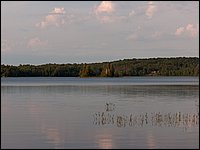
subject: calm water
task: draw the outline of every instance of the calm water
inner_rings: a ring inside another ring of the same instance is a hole
[[[1,148],[199,148],[199,78],[191,77],[137,77],[115,78],[39,78],[1,78]]]

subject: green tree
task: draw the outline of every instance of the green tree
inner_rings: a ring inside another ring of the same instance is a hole
[[[89,77],[90,76],[92,71],[91,70],[89,65],[86,64],[85,63],[80,71],[80,75],[79,73],[80,77]]]
[[[105,65],[101,73],[101,77],[113,77],[114,75],[114,68],[112,64],[109,63]]]

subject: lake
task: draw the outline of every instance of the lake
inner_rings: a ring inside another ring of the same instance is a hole
[[[17,78],[1,78],[1,148],[5,149],[12,148],[32,149],[39,148],[51,149],[66,148],[124,148],[132,149],[141,148],[147,149],[178,148],[182,149],[189,148],[199,148],[199,77],[134,77],[112,78],[80,78],[58,77],[21,77]]]

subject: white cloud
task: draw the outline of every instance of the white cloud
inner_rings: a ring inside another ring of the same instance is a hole
[[[94,12],[97,20],[101,23],[110,23],[114,21],[116,17],[113,14],[113,13],[115,10],[115,5],[110,1],[102,1],[99,5],[94,7]]]
[[[191,24],[189,24],[184,27],[180,27],[176,29],[175,35],[178,36],[182,35],[186,35],[193,38],[198,36],[198,31],[199,33],[198,28],[198,23],[195,28],[195,25]]]
[[[35,37],[31,39],[28,41],[27,47],[32,48],[38,47],[42,47],[46,46],[48,42],[47,41],[43,41],[38,38],[39,37]]]
[[[11,50],[12,48],[12,47],[11,43],[7,40],[2,40],[1,43],[1,51],[3,52],[7,52]]]
[[[114,4],[110,1],[102,1],[100,5],[95,8],[95,10],[96,14],[101,13],[111,13],[115,11]]]
[[[157,10],[157,6],[151,1],[149,1],[148,4],[147,8],[145,13],[148,18],[151,19],[156,11]]]
[[[133,10],[129,12],[129,15],[130,17],[135,15],[135,11]]]
[[[62,16],[66,13],[64,9],[65,8],[53,8],[55,9],[51,12],[50,13],[50,14],[46,16],[44,20],[36,24],[36,27],[44,28],[48,26],[54,26],[58,27],[64,24],[65,24],[64,16]]]
[[[188,24],[186,27],[186,31],[188,32],[191,37],[196,37],[198,33],[198,27],[196,27],[192,24]]]
[[[180,27],[176,29],[175,35],[181,35],[184,31],[184,27]]]
[[[149,5],[153,5],[153,2],[151,1],[148,2]]]
[[[54,8],[53,12],[51,13],[60,14],[65,14],[66,13],[64,9],[65,8]]]

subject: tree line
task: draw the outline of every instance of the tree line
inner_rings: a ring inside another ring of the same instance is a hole
[[[97,63],[67,64],[52,64],[34,65],[28,64],[16,66],[1,64],[1,77],[112,77],[135,76],[199,76],[199,58],[195,57],[175,57],[173,58],[158,58],[134,59],[136,58],[131,59],[127,59],[109,62]]]

